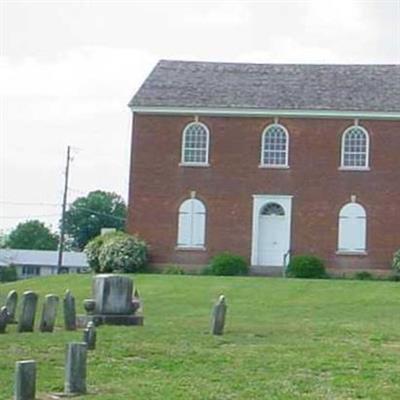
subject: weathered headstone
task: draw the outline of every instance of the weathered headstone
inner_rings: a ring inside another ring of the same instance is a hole
[[[13,290],[8,293],[5,306],[7,307],[8,315],[9,313],[9,318],[8,322],[11,323],[15,323],[15,317],[17,306],[18,299],[18,295],[16,291],[14,290]]]
[[[143,325],[143,315],[138,311],[141,306],[141,302],[139,298],[133,297],[133,279],[127,276],[110,274],[101,274],[93,277],[92,286],[93,299],[84,299],[84,305],[87,315],[82,315],[78,316],[78,323],[79,327],[86,327],[88,322],[92,321],[97,325],[105,324],[118,325]]]
[[[27,361],[22,361],[16,362],[15,383],[15,400],[35,400],[36,388],[36,363],[32,359]]]
[[[225,298],[222,294],[213,308],[211,324],[211,333],[215,335],[222,335],[223,333],[225,323],[225,319],[227,308],[226,301],[225,303]]]
[[[132,300],[133,280],[126,276],[116,275],[98,275],[94,277],[93,283],[95,306],[95,314],[111,315],[116,314],[130,314],[132,311]]]
[[[9,315],[6,307],[4,305],[0,310],[0,334],[5,333],[6,327],[9,319]]]
[[[17,332],[33,332],[37,305],[38,299],[38,295],[31,291],[27,291],[23,293],[20,313],[18,321]]]
[[[87,389],[86,388],[86,374],[87,352],[87,343],[69,343],[67,346],[66,360],[65,367],[65,383],[64,390],[65,394],[85,394]]]
[[[65,329],[69,331],[76,330],[76,316],[75,299],[72,294],[70,290],[67,290],[64,297],[63,302],[64,319]]]
[[[47,294],[45,298],[43,305],[42,313],[41,317],[40,326],[39,328],[41,332],[53,332],[56,318],[59,301],[59,297],[53,294]]]
[[[89,322],[86,329],[84,329],[83,338],[83,340],[87,345],[88,350],[94,350],[96,346],[96,341],[97,335],[95,326],[93,322]]]

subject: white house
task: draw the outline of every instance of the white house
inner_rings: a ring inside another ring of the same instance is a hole
[[[34,250],[6,249],[0,249],[0,268],[6,266],[12,265],[16,266],[18,277],[22,279],[37,276],[46,276],[58,273],[57,269],[58,261],[58,251]],[[63,265],[60,271],[62,273],[78,273],[87,272],[89,269],[86,254],[82,252],[63,252]]]

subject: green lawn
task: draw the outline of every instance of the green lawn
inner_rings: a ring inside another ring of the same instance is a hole
[[[102,327],[98,329],[98,349],[90,353],[88,364],[88,382],[90,394],[84,399],[165,400],[219,399],[400,399],[400,284],[392,282],[376,282],[333,280],[316,281],[283,279],[156,275],[139,275],[135,279],[144,302],[145,327]],[[81,339],[81,332],[67,332],[63,331],[60,312],[56,333],[15,333],[15,326],[9,327],[7,335],[0,335],[0,399],[11,399],[15,361],[34,358],[38,363],[38,390],[40,394],[63,391],[64,344]],[[90,297],[90,276],[76,275],[34,279],[0,286],[0,304],[9,290],[15,288],[20,293],[28,289],[37,291],[41,297],[48,293],[62,294],[69,287],[76,297],[80,313],[83,299]],[[212,337],[208,332],[211,306],[221,292],[227,296],[228,314],[225,336]]]

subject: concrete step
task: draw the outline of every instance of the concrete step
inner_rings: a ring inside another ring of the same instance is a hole
[[[250,275],[261,276],[277,276],[282,277],[283,271],[283,267],[271,266],[251,266],[250,269]]]

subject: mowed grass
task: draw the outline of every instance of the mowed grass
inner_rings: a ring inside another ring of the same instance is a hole
[[[105,326],[98,329],[97,349],[88,355],[88,394],[84,399],[175,399],[400,399],[400,283],[330,280],[302,280],[254,278],[153,275],[139,275],[134,278],[144,303],[145,327],[119,327]],[[45,398],[45,393],[63,391],[65,346],[68,342],[81,340],[82,332],[64,332],[60,313],[56,333],[32,333],[16,334],[14,325],[8,328],[8,333],[0,336],[0,399],[12,399],[14,367],[16,360],[35,359],[38,364],[38,398]],[[0,285],[0,304],[8,291],[15,288],[20,294],[27,289],[37,291],[41,297],[49,293],[62,294],[69,287],[77,299],[78,311],[82,312],[82,299],[90,297],[91,276],[73,275],[36,279]],[[227,297],[228,311],[225,335],[217,338],[209,334],[210,311],[213,303],[222,292]]]

